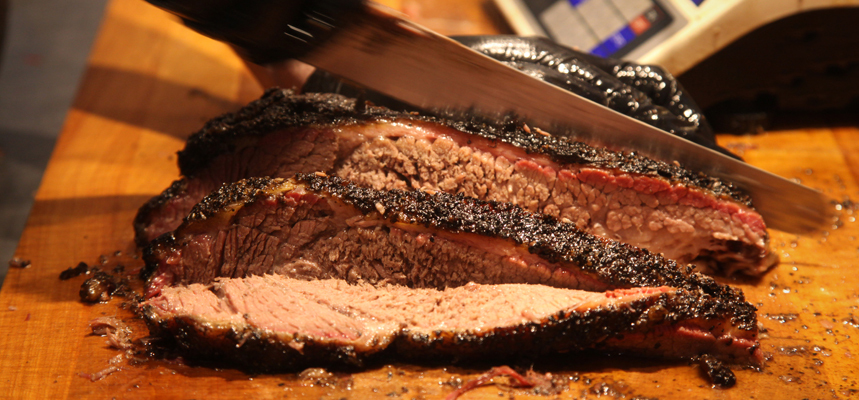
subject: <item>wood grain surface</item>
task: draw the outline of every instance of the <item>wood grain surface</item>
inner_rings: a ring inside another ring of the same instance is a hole
[[[263,93],[244,66],[226,46],[198,36],[162,12],[139,0],[113,0],[109,5],[82,84],[46,172],[17,254],[33,263],[28,269],[11,268],[0,294],[0,398],[63,399],[176,398],[440,399],[461,383],[480,375],[484,370],[441,366],[383,365],[352,373],[248,375],[238,371],[189,366],[177,360],[150,361],[111,349],[104,338],[90,334],[89,321],[100,316],[117,316],[130,322],[136,339],[148,334],[123,306],[125,299],[117,298],[106,304],[84,305],[77,294],[85,276],[60,281],[60,272],[82,261],[109,269],[122,265],[128,275],[141,266],[133,248],[131,222],[137,207],[177,178],[175,154],[187,136],[211,117],[237,108]],[[856,261],[859,251],[856,196],[859,165],[858,127],[826,127],[821,124],[814,128],[766,132],[756,136],[719,138],[720,143],[741,152],[750,163],[824,191],[838,210],[829,230],[815,236],[799,237],[772,230],[772,245],[782,262],[760,280],[728,282],[742,288],[759,309],[759,320],[767,332],[760,341],[770,359],[761,371],[737,370],[738,386],[725,390],[711,388],[696,365],[690,363],[575,354],[533,364],[534,370],[561,378],[563,392],[546,397],[510,387],[504,377],[464,395],[464,399],[531,398],[605,398],[714,399],[849,398],[859,390],[859,272]],[[491,7],[479,1],[403,1],[386,2],[423,24],[448,35],[506,32]]]

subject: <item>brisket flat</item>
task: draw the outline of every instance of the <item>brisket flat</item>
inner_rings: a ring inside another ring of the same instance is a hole
[[[752,275],[762,274],[776,259],[769,251],[765,224],[748,199],[729,184],[674,165],[648,159],[634,153],[615,152],[557,138],[510,120],[494,123],[472,120],[453,121],[374,107],[338,95],[324,94],[293,95],[290,91],[269,90],[264,97],[235,113],[216,118],[191,137],[178,157],[183,178],[143,206],[134,221],[139,243],[143,244],[177,227],[195,204],[222,184],[256,176],[290,177],[297,172],[323,172],[377,189],[414,189],[460,193],[474,198],[508,202],[570,222],[590,233],[642,247],[684,263],[690,262],[730,274],[737,271]]]
[[[712,353],[726,361],[756,364],[760,359],[755,332],[736,328],[725,316],[709,317],[696,294],[668,287],[627,289],[599,293],[522,284],[492,285],[471,284],[447,289],[415,289],[394,285],[349,284],[339,279],[305,281],[274,275],[219,279],[213,283],[166,288],[143,304],[144,315],[154,334],[174,337],[180,348],[194,357],[257,370],[295,370],[309,367],[361,366],[365,361],[387,355],[419,361],[508,361],[514,357],[537,357],[586,349],[683,358]]]

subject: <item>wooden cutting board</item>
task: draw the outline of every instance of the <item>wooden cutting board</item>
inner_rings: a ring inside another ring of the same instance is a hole
[[[81,88],[49,164],[17,254],[33,263],[26,269],[11,268],[0,296],[0,398],[202,398],[439,399],[459,384],[483,373],[480,369],[385,364],[355,373],[248,375],[241,372],[188,366],[176,361],[136,361],[109,347],[104,338],[91,335],[87,321],[103,316],[131,317],[118,298],[107,304],[85,305],[77,300],[83,276],[60,282],[59,273],[81,261],[111,270],[121,264],[128,272],[140,266],[132,242],[131,221],[137,208],[177,177],[175,154],[186,136],[209,118],[237,108],[263,92],[228,48],[191,32],[164,13],[139,0],[115,0],[110,3]],[[762,371],[737,370],[738,386],[727,390],[711,389],[697,366],[684,362],[664,362],[593,355],[573,355],[533,365],[534,370],[560,377],[562,392],[548,398],[632,398],[636,396],[665,399],[713,398],[717,399],[846,398],[857,394],[859,377],[859,272],[855,263],[859,252],[856,197],[859,168],[859,128],[853,126],[770,132],[751,137],[720,137],[721,144],[740,150],[750,163],[824,191],[839,203],[838,218],[824,234],[803,238],[773,230],[771,243],[782,263],[759,280],[729,282],[744,289],[749,299],[759,307],[760,322],[767,332],[760,342],[771,359]],[[427,26],[448,34],[499,33],[507,29],[497,24],[490,7],[477,1],[387,2]],[[465,399],[544,398],[506,385],[506,379],[498,378],[495,383],[465,394]],[[139,322],[131,320],[136,338],[147,334]],[[93,382],[96,372],[105,376]]]

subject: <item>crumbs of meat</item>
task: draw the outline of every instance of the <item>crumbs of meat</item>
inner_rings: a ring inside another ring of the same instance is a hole
[[[83,378],[88,379],[92,382],[95,382],[105,378],[106,377],[111,374],[122,370],[123,368],[119,365],[123,360],[123,355],[118,355],[109,360],[109,366],[101,370],[94,373],[89,373],[79,372],[78,375]]]
[[[99,317],[89,322],[93,335],[102,336],[108,338],[108,344],[113,348],[119,350],[127,350],[132,348],[130,337],[131,333],[131,329],[119,319],[114,317]]]
[[[733,387],[736,383],[736,377],[732,371],[720,361],[711,355],[707,354],[704,354],[697,359],[703,371],[714,386],[722,388],[728,388]]]
[[[80,262],[74,267],[70,267],[60,273],[59,278],[61,280],[68,280],[75,277],[85,274],[89,274],[90,270],[88,265],[84,262]]]
[[[21,269],[28,268],[31,266],[31,261],[16,256],[11,259],[8,261],[9,268],[17,268]]]
[[[74,270],[70,268],[63,273],[69,272],[66,276],[75,276],[80,275],[79,271],[85,269],[87,275],[93,275],[82,283],[79,293],[81,301],[87,303],[92,303],[107,302],[115,295],[125,296],[130,298],[136,300],[137,295],[129,286],[128,278],[121,278],[103,271],[99,267],[88,268],[85,263],[81,262]],[[114,272],[123,272],[124,268],[114,268]],[[60,279],[66,280],[70,278],[61,274]]]
[[[94,276],[86,280],[82,285],[79,294],[82,301],[88,303],[106,302],[118,291],[120,284],[117,278],[102,271],[96,271]]]

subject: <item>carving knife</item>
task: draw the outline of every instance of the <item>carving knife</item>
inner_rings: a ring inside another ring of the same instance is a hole
[[[408,20],[393,11],[358,0],[289,1],[281,0],[146,0],[180,16],[188,26],[203,34],[229,43],[241,54],[256,63],[274,65],[286,59],[297,59],[364,86],[441,116],[474,115],[493,120],[507,117],[552,134],[620,150],[633,151],[668,162],[677,162],[686,167],[730,182],[750,196],[754,204],[771,228],[797,233],[807,233],[820,229],[830,218],[830,201],[821,193],[656,128],[527,75]]]

